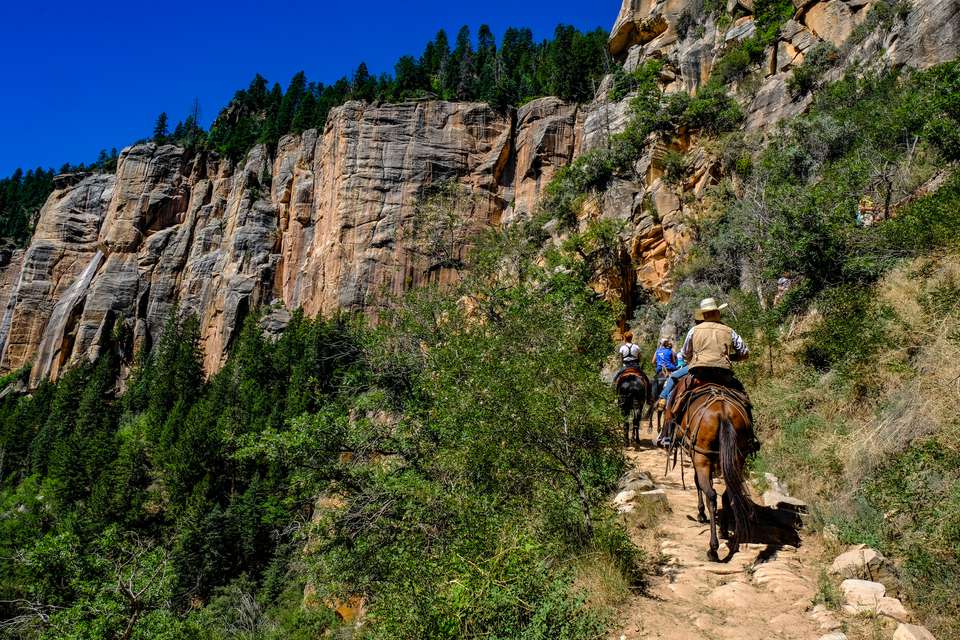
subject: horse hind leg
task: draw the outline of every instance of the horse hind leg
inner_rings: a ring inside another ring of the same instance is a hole
[[[636,408],[633,419],[633,433],[634,441],[639,445],[640,437],[640,423],[642,418],[643,406],[643,401],[641,400]]]
[[[704,499],[703,495],[704,492],[700,484],[699,476],[695,473],[694,476],[694,480],[697,491],[698,510],[697,517],[697,522],[704,524],[710,521],[706,517]]]
[[[707,506],[709,511],[710,537],[709,549],[707,555],[708,559],[715,562],[719,562],[719,541],[717,535],[717,492],[713,486],[711,474],[711,463],[707,457],[694,452],[694,465],[696,478],[705,495]]]

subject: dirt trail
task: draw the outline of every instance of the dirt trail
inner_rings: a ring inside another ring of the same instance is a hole
[[[665,453],[645,441],[638,450],[627,450],[627,457],[635,468],[649,472],[657,486],[666,493],[670,509],[661,519],[652,540],[649,532],[632,531],[651,552],[663,554],[663,574],[652,577],[646,594],[634,596],[624,610],[621,625],[611,638],[673,640],[793,638],[816,640],[838,625],[827,612],[811,610],[822,564],[816,541],[801,538],[799,547],[791,545],[746,544],[728,563],[709,562],[706,558],[710,527],[696,522],[696,491],[692,484],[692,474],[688,462],[685,472],[687,490],[682,489],[679,465],[664,477]],[[726,558],[727,548],[721,540],[720,557]]]

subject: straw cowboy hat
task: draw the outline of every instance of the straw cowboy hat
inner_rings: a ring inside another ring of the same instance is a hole
[[[697,310],[702,316],[711,313],[718,313],[727,307],[727,302],[719,305],[713,297],[702,299]]]

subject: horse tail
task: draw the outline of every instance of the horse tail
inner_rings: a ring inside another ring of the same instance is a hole
[[[724,408],[720,426],[720,454],[721,470],[723,475],[734,520],[736,540],[738,544],[748,541],[750,534],[750,527],[753,505],[745,489],[741,462],[742,458],[738,448],[736,431]]]
[[[648,378],[645,379],[645,388],[646,400],[649,406],[646,417],[647,420],[651,420],[652,418],[654,408],[656,404],[656,400],[654,392],[655,390],[655,384]]]

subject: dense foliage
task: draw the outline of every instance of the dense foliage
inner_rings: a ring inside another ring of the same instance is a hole
[[[943,394],[952,395],[958,354],[955,328],[957,276],[948,268],[960,240],[960,180],[954,171],[960,116],[960,63],[953,62],[922,71],[846,77],[827,86],[809,85],[816,97],[809,112],[785,123],[765,141],[734,133],[725,139],[723,161],[728,178],[713,193],[719,215],[702,220],[699,241],[677,276],[680,281],[668,308],[647,310],[647,331],[655,330],[666,314],[685,319],[696,298],[711,294],[731,301],[729,320],[761,356],[739,370],[753,388],[756,414],[765,446],[753,466],[780,474],[816,505],[815,525],[830,528],[841,543],[869,544],[900,561],[905,598],[940,637],[958,637],[960,620],[954,596],[960,581],[960,542],[955,409]],[[830,62],[825,49],[817,74]],[[785,277],[787,289],[776,286]]]
[[[273,147],[282,135],[312,128],[322,128],[331,109],[349,100],[392,102],[424,98],[486,102],[497,107],[515,106],[539,96],[551,95],[572,101],[585,101],[593,98],[600,81],[611,67],[606,47],[607,33],[600,29],[585,34],[570,26],[557,26],[553,39],[535,42],[531,30],[523,28],[507,28],[498,46],[490,28],[484,25],[479,28],[475,42],[467,26],[460,28],[453,45],[442,30],[428,43],[421,57],[403,56],[396,62],[393,75],[372,76],[364,63],[360,65],[351,78],[344,77],[331,84],[310,82],[303,72],[297,73],[284,91],[278,83],[269,88],[267,80],[258,74],[247,89],[238,91],[210,128],[208,142],[211,147],[233,158],[239,158],[257,141]]]
[[[630,118],[623,132],[610,137],[608,144],[588,151],[560,170],[547,187],[542,209],[568,226],[575,225],[579,208],[585,198],[606,188],[613,177],[636,178],[634,164],[651,142],[661,141],[668,143],[683,130],[690,130],[709,135],[715,135],[736,129],[744,118],[742,110],[724,87],[716,83],[707,83],[693,97],[685,92],[666,93],[662,90],[660,77],[664,63],[658,60],[649,60],[630,74],[619,69],[614,73],[610,98],[617,100],[634,93],[630,101]]]
[[[361,596],[367,604],[369,637],[449,637],[588,638],[602,630],[606,611],[586,605],[587,594],[574,587],[581,557],[600,559],[626,583],[639,579],[639,555],[602,505],[621,471],[613,397],[596,373],[610,349],[611,310],[587,286],[590,268],[557,249],[541,265],[534,258],[543,239],[533,224],[492,236],[472,254],[470,274],[454,292],[427,288],[407,297],[376,331],[348,319],[310,321],[297,314],[276,342],[263,337],[256,321],[249,320],[222,371],[204,381],[195,320],[171,318],[158,345],[137,364],[125,393],[118,393],[119,347],[24,397],[6,396],[0,403],[0,445],[2,449],[0,618],[9,634],[19,637],[232,638],[309,637],[336,624],[333,605]],[[130,339],[120,326],[114,333],[118,346]],[[311,585],[306,606],[301,604],[306,583]]]

